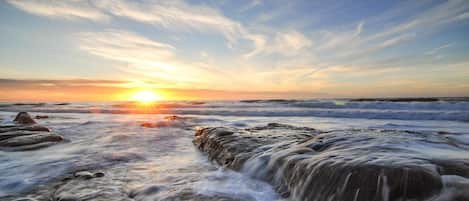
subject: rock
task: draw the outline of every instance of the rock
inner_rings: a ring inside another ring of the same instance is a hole
[[[132,190],[129,194],[129,197],[138,200],[142,200],[146,197],[150,196],[159,192],[163,188],[160,186],[153,185],[151,186],[146,186],[136,189]]]
[[[97,172],[92,175],[96,178],[103,177],[105,176],[105,174],[101,172]]]
[[[376,201],[399,200],[405,201],[422,200],[438,197],[438,201],[456,201],[469,200],[469,195],[463,192],[469,192],[469,150],[461,144],[456,144],[443,136],[433,133],[423,133],[396,131],[364,130],[346,130],[322,132],[309,128],[292,126],[280,124],[270,124],[266,126],[247,129],[221,128],[206,128],[196,131],[195,138],[193,142],[201,151],[208,153],[208,157],[229,168],[241,171],[273,184],[279,193],[300,201],[322,201],[326,200],[343,201]],[[459,177],[459,179],[447,179],[450,175]]]
[[[141,127],[148,128],[157,128],[174,127],[186,129],[190,129],[193,126],[191,120],[193,120],[193,118],[189,117],[182,117],[173,115],[171,116],[166,116],[163,121],[151,122],[144,122],[140,124]]]
[[[38,125],[28,125],[24,126],[0,126],[0,136],[1,134],[2,133],[14,131],[38,131],[51,132],[49,131],[51,130],[46,127]]]
[[[34,119],[26,112],[21,112],[19,113],[18,113],[14,120],[15,123],[22,124],[34,124],[36,123]]]
[[[59,135],[52,132],[30,132],[28,133],[22,132],[20,136],[11,137],[0,141],[0,146],[7,147],[13,147],[24,146],[42,143],[47,142],[58,142],[63,140],[63,137]]]
[[[76,172],[74,175],[75,178],[81,178],[86,180],[94,178],[104,177],[104,173],[100,172],[92,173],[88,171],[79,171],[81,172]]]
[[[56,185],[56,188],[50,198],[50,200],[73,201],[86,201],[90,200],[97,201],[134,201],[128,195],[120,181],[113,180],[112,178],[104,177],[104,173],[100,172],[94,173],[87,171],[81,171],[75,173],[73,178],[67,179]]]
[[[48,128],[43,126],[37,125],[28,113],[24,112],[19,112],[14,121],[18,124],[10,125],[4,125],[0,126],[0,150],[13,151],[19,151],[32,150],[41,148],[49,146],[55,144],[64,140],[62,136],[54,132],[51,132]]]
[[[144,122],[140,124],[141,127],[150,128],[154,128],[158,126],[154,123],[148,122]]]
[[[35,119],[46,119],[50,117],[46,115],[45,115],[37,115],[36,114]]]
[[[182,117],[174,115],[170,115],[172,116],[168,116],[164,117],[164,120],[169,121],[182,121],[192,119],[189,117]]]

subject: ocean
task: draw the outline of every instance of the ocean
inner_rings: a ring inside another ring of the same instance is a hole
[[[150,105],[127,102],[118,102],[30,103],[0,103],[0,125],[11,124],[17,113],[23,111],[29,112],[39,124],[47,127],[63,136],[66,141],[46,148],[28,151],[0,151],[0,198],[10,198],[33,197],[47,191],[47,187],[71,172],[78,170],[97,170],[104,171],[106,180],[106,191],[129,194],[140,192],[135,200],[183,200],[188,197],[199,196],[201,200],[207,199],[220,200],[253,200],[258,201],[289,200],[279,195],[268,182],[256,179],[246,172],[229,170],[209,161],[206,155],[197,150],[192,143],[196,129],[204,127],[230,127],[242,129],[275,123],[314,128],[323,131],[350,129],[367,129],[408,131],[424,133],[450,133],[456,143],[469,146],[469,98],[444,98],[435,100],[349,100],[345,99],[331,100],[258,100],[236,101],[163,101]]]

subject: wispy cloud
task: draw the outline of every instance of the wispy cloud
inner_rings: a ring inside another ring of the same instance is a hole
[[[244,12],[254,8],[262,4],[263,2],[263,0],[252,0],[240,9],[240,12]]]
[[[163,27],[170,30],[179,31],[195,31],[204,33],[208,33],[212,32],[221,34],[228,41],[227,46],[233,48],[240,42],[244,40],[251,42],[252,49],[247,54],[254,55],[261,51],[264,46],[266,38],[263,34],[256,33],[245,27],[242,23],[224,16],[221,12],[214,8],[207,6],[190,4],[180,0],[172,1],[155,1],[150,3],[133,1],[117,0],[119,1],[101,1],[96,5],[115,16],[128,18],[142,23],[146,23]]]
[[[269,54],[276,53],[287,56],[291,56],[297,54],[302,50],[309,47],[313,44],[313,41],[301,33],[293,30],[291,31],[283,32],[279,32],[275,34],[275,35],[272,39],[268,39],[272,42],[266,43],[267,38],[263,36],[259,36],[255,41],[257,46],[256,50],[244,55],[248,58],[255,56],[259,54]]]
[[[454,44],[451,43],[447,43],[449,44],[445,44],[441,46],[434,48],[424,53],[427,55],[433,55],[442,50],[450,47]]]
[[[95,55],[109,59],[131,63],[148,62],[146,65],[152,65],[161,67],[160,71],[165,69],[165,65],[158,65],[157,61],[165,60],[173,56],[174,47],[168,44],[157,42],[144,37],[132,32],[117,30],[107,30],[109,31],[96,33],[94,32],[86,32],[77,34],[80,41],[79,46],[81,49]],[[154,61],[154,63],[149,61]]]
[[[104,32],[88,32],[80,33],[76,35],[79,40],[79,48],[89,53],[103,58],[121,63],[121,64],[115,67],[123,71],[143,78],[157,80],[167,86],[187,87],[197,85],[201,87],[219,79],[219,71],[203,64],[195,62],[186,62],[175,54],[176,49],[171,45],[153,40],[133,32],[118,30],[108,30]]]
[[[223,34],[229,41],[233,43],[241,38],[245,38],[249,39],[249,34],[240,23],[226,17],[216,10],[210,7],[206,6],[191,5],[183,1],[157,1],[150,3],[144,2],[119,0],[117,1],[100,1],[97,5],[116,16],[125,17],[140,22],[159,25],[169,29],[178,30],[192,30],[204,32],[214,31]]]
[[[8,2],[16,7],[32,14],[55,18],[74,19],[84,19],[98,21],[105,21],[117,16],[118,17],[127,18],[138,22],[160,26],[170,30],[187,32],[192,31],[207,33],[213,32],[221,34],[228,42],[228,46],[232,47],[242,40],[246,40],[252,42],[252,52],[259,52],[263,44],[264,36],[258,33],[254,33],[248,29],[241,23],[225,16],[216,9],[208,6],[198,5],[193,5],[181,0],[169,1],[138,1],[118,0],[114,1],[100,0],[91,1],[81,0],[70,1],[28,0],[23,1],[15,0],[8,0]]]
[[[117,86],[122,85],[128,83],[121,80],[107,80],[85,79],[72,79],[62,80],[42,79],[44,80],[38,79],[8,79],[2,78],[4,79],[0,79],[0,84],[5,87],[30,87],[32,88],[40,86],[50,86],[48,87],[55,86]]]
[[[75,1],[58,1],[36,0],[7,0],[7,2],[14,6],[31,14],[49,17],[55,18],[76,19],[83,19],[95,21],[105,21],[110,19],[110,16],[106,15],[102,10],[95,7],[94,4],[89,1],[73,0]]]

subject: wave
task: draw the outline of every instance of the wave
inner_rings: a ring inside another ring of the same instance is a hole
[[[289,105],[294,107],[317,108],[342,109],[377,109],[410,110],[448,110],[461,111],[459,110],[469,111],[469,102],[464,101],[452,102],[441,101],[437,102],[385,102],[381,101],[361,102],[351,101],[347,102],[335,101],[305,101],[301,102],[297,102],[289,103]]]
[[[134,103],[81,103],[59,104],[55,103],[35,104],[25,104],[19,105],[15,103],[11,104],[1,103],[0,111],[15,112],[21,111],[51,113],[92,113],[115,114],[154,114],[177,115],[206,115],[231,116],[296,117],[320,117],[343,118],[376,119],[419,120],[436,120],[465,121],[469,122],[469,101],[448,101],[426,102],[403,102],[381,101],[361,101],[339,100],[276,100],[227,101],[191,102],[186,101],[160,102],[154,105],[142,107]]]
[[[322,109],[306,110],[278,110],[266,108],[262,110],[242,110],[220,109],[213,110],[193,109],[178,109],[146,110],[131,110],[89,109],[80,109],[82,110],[73,109],[69,110],[65,109],[57,110],[32,109],[28,112],[57,113],[91,113],[114,114],[165,114],[188,115],[206,115],[229,116],[243,116],[266,117],[320,117],[343,118],[374,119],[416,120],[437,120],[460,121],[469,122],[469,112],[463,111],[420,111],[386,110],[382,111],[378,110],[326,110]],[[17,110],[11,110],[12,112]]]

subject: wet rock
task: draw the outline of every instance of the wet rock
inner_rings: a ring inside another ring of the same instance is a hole
[[[0,136],[2,132],[3,133],[14,131],[37,131],[42,132],[40,131],[47,132],[51,132],[49,131],[51,130],[46,127],[38,125],[34,125],[18,126],[14,125],[10,126],[6,125],[8,126],[0,126]]]
[[[438,197],[437,201],[469,200],[469,195],[463,192],[469,192],[469,150],[463,145],[457,144],[438,134],[394,131],[366,130],[347,130],[323,132],[308,128],[277,124],[270,124],[266,126],[247,129],[221,128],[206,128],[196,131],[194,143],[201,151],[208,153],[209,158],[229,168],[246,172],[254,177],[271,182],[282,195],[289,196],[294,200],[307,201],[322,201],[326,200],[345,201],[371,201],[400,200],[404,201],[425,200]],[[451,175],[455,176],[459,179],[446,179]]]
[[[279,142],[284,142],[286,147],[287,145],[298,139],[304,139],[319,133],[319,131],[312,129],[306,129],[302,131],[300,127],[288,126],[281,126],[270,124],[265,127],[257,127],[246,129],[225,128],[221,127],[211,128],[203,128],[196,131],[193,143],[201,150],[208,153],[211,160],[215,160],[219,163],[239,171],[245,161],[257,153],[263,152],[267,149],[272,149],[267,145],[272,145]]]
[[[174,115],[170,115],[172,116],[168,116],[164,117],[164,120],[171,121],[182,121],[192,119],[189,117],[182,117]]]
[[[96,178],[103,177],[105,176],[105,174],[101,172],[97,172],[92,175]]]
[[[59,135],[52,132],[32,132],[28,133],[22,132],[20,136],[11,137],[7,139],[0,141],[0,147],[15,147],[33,145],[41,143],[58,142],[63,140],[63,137]],[[22,135],[25,134],[27,135]]]
[[[50,198],[50,200],[73,201],[87,201],[91,200],[96,201],[134,201],[127,194],[123,186],[125,185],[118,183],[120,182],[104,176],[104,173],[92,173],[88,171],[81,171],[75,173],[73,178],[67,179],[56,185],[56,188]]]
[[[13,199],[12,201],[39,201],[37,199],[33,198],[21,198],[17,199]]]
[[[37,115],[36,114],[35,119],[46,119],[50,117],[46,115],[45,115]]]
[[[173,127],[178,128],[189,129],[193,126],[191,123],[192,118],[188,117],[182,117],[173,115],[171,116],[166,116],[163,121],[153,122],[144,122],[139,125],[145,128],[158,128]]]
[[[255,201],[255,199],[251,198],[235,198],[222,195],[209,195],[199,194],[195,192],[194,192],[190,189],[181,189],[181,190],[169,192],[162,192],[158,195],[153,197],[155,199],[151,199],[149,200],[170,201]]]
[[[49,146],[55,144],[64,140],[62,136],[56,133],[51,131],[46,127],[35,124],[35,122],[28,113],[24,112],[19,112],[14,121],[18,124],[10,125],[0,125],[0,150],[13,151],[17,151],[32,150],[41,148]]]
[[[189,102],[189,104],[194,105],[201,105],[206,104],[206,102],[200,101],[191,101],[193,102]]]
[[[156,194],[161,191],[162,187],[160,186],[153,185],[151,186],[146,186],[136,189],[132,190],[129,194],[129,197],[138,200],[142,200],[146,197],[152,196],[152,195]]]
[[[100,172],[92,173],[88,171],[79,171],[81,172],[76,172],[74,175],[75,178],[81,178],[86,180],[94,178],[104,177],[105,176],[104,173]]]
[[[21,112],[19,113],[18,113],[14,120],[15,123],[22,124],[34,124],[36,123],[34,119],[26,112]]]
[[[146,128],[154,128],[158,126],[154,123],[148,122],[144,122],[139,125]]]

